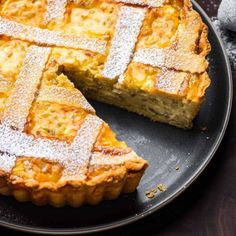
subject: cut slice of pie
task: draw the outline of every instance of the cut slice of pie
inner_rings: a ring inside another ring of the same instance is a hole
[[[115,135],[107,124],[95,115],[95,111],[83,96],[60,70],[58,64],[50,57],[51,49],[46,47],[32,46],[25,42],[19,41],[11,41],[2,39],[1,43],[2,57],[6,56],[5,63],[5,72],[9,71],[9,75],[0,79],[1,96],[0,111],[1,122],[0,127],[0,193],[6,195],[14,195],[17,200],[22,201],[30,200],[39,205],[48,204],[58,207],[68,204],[77,207],[84,203],[96,204],[105,199],[115,199],[122,193],[134,192],[147,166],[147,162],[141,158],[123,142],[117,140]],[[10,53],[14,47],[16,53]]]

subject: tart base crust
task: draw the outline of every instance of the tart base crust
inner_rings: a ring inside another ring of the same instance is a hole
[[[106,165],[90,167],[87,175],[87,179],[83,182],[74,180],[68,183],[64,183],[59,187],[52,184],[48,183],[46,188],[41,182],[32,185],[29,181],[10,174],[0,173],[0,194],[7,196],[14,196],[18,201],[23,202],[30,201],[37,205],[44,205],[49,204],[55,207],[62,207],[66,205],[74,207],[79,207],[84,204],[95,205],[104,200],[113,200],[119,197],[123,193],[130,193],[135,191],[147,166],[147,162],[134,154],[134,160],[130,160],[122,164],[115,165],[110,167]]]

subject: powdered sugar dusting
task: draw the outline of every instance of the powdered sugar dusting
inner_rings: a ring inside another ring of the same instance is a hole
[[[41,45],[48,46],[54,46],[88,50],[99,53],[104,54],[106,49],[106,42],[99,40],[95,38],[90,38],[82,37],[74,35],[70,35],[64,34],[60,32],[43,29],[26,25],[19,23],[0,17],[0,35],[6,35],[6,36],[27,41]]]
[[[29,111],[33,101],[45,67],[45,65],[48,59],[51,49],[42,47],[34,46],[30,46],[26,54],[23,66],[19,75],[19,77],[15,83],[13,91],[9,98],[8,98],[2,121],[4,123],[14,127],[21,131],[23,131]]]
[[[156,85],[158,89],[171,93],[175,94],[182,90],[181,89],[181,88],[184,83],[188,78],[188,74],[184,72],[180,72],[172,71],[165,69],[161,72],[163,73],[157,78],[157,83]]]
[[[100,132],[103,122],[103,121],[96,116],[92,115],[88,115],[86,118],[84,123],[80,129],[71,146],[72,151],[73,149],[73,154],[68,160],[70,164],[66,169],[67,176],[68,176],[72,173],[74,175],[79,173],[84,175],[84,178],[87,170],[87,169],[92,153],[92,149]],[[79,166],[75,164],[79,162]],[[70,163],[75,163],[73,165]]]
[[[109,55],[105,64],[103,73],[104,77],[112,79],[116,78],[124,73],[131,59],[133,52],[144,18],[146,14],[146,9],[123,6],[120,10],[112,43]]]
[[[230,31],[222,27],[221,23],[220,22],[217,17],[213,17],[212,20],[213,23],[217,30],[220,35],[225,47],[227,53],[230,59],[231,63],[234,68],[236,68],[236,33]]]
[[[55,19],[64,18],[64,15],[66,10],[67,2],[69,1],[65,0],[48,0],[47,9],[47,11],[45,15],[45,23],[47,23],[52,20]]]
[[[6,125],[0,125],[0,148],[1,152],[7,153],[10,155],[30,157],[41,158],[45,158],[51,161],[60,161],[60,164],[65,159],[62,157],[68,155],[67,145],[66,143],[48,140],[44,139],[39,139],[41,138],[36,139],[32,136],[13,129]],[[12,161],[4,163],[1,163],[1,169],[9,169],[12,165]]]
[[[161,67],[165,66],[165,54],[164,54],[162,49],[139,49],[135,54],[133,60],[136,62],[145,64],[154,66],[155,67]]]
[[[37,97],[37,101],[45,101],[58,103],[77,107],[82,108],[92,113],[95,113],[95,111],[91,105],[88,102],[79,90],[75,89],[71,90],[72,89],[69,90],[65,88],[56,86],[47,86],[40,89],[39,94]]]
[[[167,48],[165,49],[149,48],[147,49],[143,48],[145,49],[140,49],[135,53],[133,61],[137,62],[150,65],[156,67],[164,67],[181,71],[184,71],[192,73],[201,73],[205,71],[208,65],[208,64],[204,57],[201,56],[196,54],[185,52],[180,51]]]
[[[0,152],[0,164],[1,170],[5,171],[3,172],[7,172],[7,173],[11,171],[11,169],[15,166],[16,156],[14,155],[10,155],[6,153],[2,152]]]

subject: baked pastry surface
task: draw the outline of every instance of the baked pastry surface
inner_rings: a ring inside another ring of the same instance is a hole
[[[2,0],[0,6],[0,116],[1,120],[0,131],[0,194],[13,195],[20,201],[30,200],[40,205],[48,203],[58,207],[67,204],[77,207],[84,203],[95,204],[104,199],[115,199],[122,192],[131,192],[135,190],[148,163],[138,156],[122,142],[117,141],[114,134],[107,125],[96,116],[95,112],[78,90],[74,88],[74,84],[87,96],[96,100],[116,105],[146,116],[154,120],[168,123],[183,128],[190,128],[204,98],[205,92],[210,83],[207,72],[208,64],[205,58],[211,49],[207,37],[207,29],[200,17],[193,9],[189,0],[93,0],[89,1],[77,0],[73,1],[61,0]]]

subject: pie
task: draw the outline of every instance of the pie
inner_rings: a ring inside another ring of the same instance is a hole
[[[96,116],[95,111],[83,96],[121,107],[148,117],[155,121],[159,121],[183,128],[191,128],[193,120],[199,110],[210,82],[207,72],[208,64],[206,57],[211,49],[207,38],[208,30],[198,13],[193,10],[189,0],[34,0],[3,0],[0,4],[0,164],[0,194],[13,195],[20,201],[31,201],[38,205],[49,204],[60,208],[66,204],[77,207],[83,204],[96,204],[105,199],[115,199],[122,193],[134,192],[147,166],[147,162],[139,156],[123,142],[117,140],[115,135],[106,123]]]
[[[123,142],[118,141],[112,131],[106,123],[96,116],[95,111],[83,96],[60,70],[55,60],[50,60],[51,48],[28,44],[27,42],[6,40],[2,45],[8,54],[9,64],[15,65],[17,79],[13,86],[14,75],[1,79],[1,100],[0,151],[0,193],[7,195],[13,195],[20,201],[26,201],[30,200],[39,205],[48,204],[58,207],[68,204],[77,207],[84,203],[96,204],[103,199],[114,199],[122,192],[127,193],[135,190],[148,164]],[[12,50],[10,44],[14,45],[14,48],[20,48],[21,56],[17,57],[19,65],[13,64],[16,59],[14,54],[10,55],[8,49]],[[7,43],[10,47],[3,45]]]

